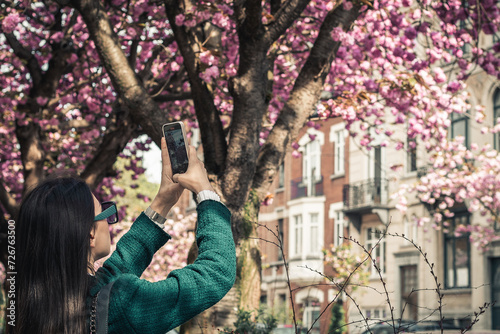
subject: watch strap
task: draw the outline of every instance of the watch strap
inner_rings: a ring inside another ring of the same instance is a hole
[[[197,194],[196,199],[197,204],[198,204],[205,200],[212,200],[220,202],[220,198],[218,194],[211,190],[202,190]]]
[[[147,217],[151,220],[162,228],[163,228],[164,224],[165,224],[166,218],[162,216],[158,213],[155,211],[149,206],[144,212]]]

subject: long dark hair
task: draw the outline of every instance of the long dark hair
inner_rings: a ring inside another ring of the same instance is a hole
[[[21,206],[16,228],[17,282],[17,321],[14,333],[23,333],[66,334],[83,333],[87,332],[86,317],[87,313],[85,304],[88,287],[88,263],[90,248],[90,233],[94,225],[94,200],[90,189],[86,183],[73,177],[62,177],[48,180],[37,186],[25,197]]]

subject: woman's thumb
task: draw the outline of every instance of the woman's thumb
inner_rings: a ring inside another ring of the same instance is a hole
[[[175,183],[179,183],[179,176],[180,178],[181,174],[174,174],[172,177],[172,179]]]

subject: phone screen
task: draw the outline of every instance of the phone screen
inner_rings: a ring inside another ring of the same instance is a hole
[[[189,162],[187,152],[184,134],[180,123],[174,123],[170,124],[166,124],[163,128],[171,164],[173,174],[184,173],[187,171],[188,166]]]

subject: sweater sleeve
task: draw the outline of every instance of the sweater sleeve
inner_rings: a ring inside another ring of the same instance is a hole
[[[120,277],[113,287],[110,305],[110,317],[109,325],[110,333],[156,333],[163,334],[176,327],[218,302],[230,290],[234,283],[236,275],[236,263],[235,248],[230,225],[230,213],[224,205],[216,201],[208,200],[198,204],[198,220],[197,241],[199,249],[198,257],[194,263],[183,268],[171,272],[165,280],[153,283],[148,281],[139,279],[136,275],[125,274]]]
[[[144,271],[149,265],[155,252],[160,248],[172,237],[155,224],[143,213],[141,214],[132,225],[129,231],[122,236],[118,242],[115,250],[111,256],[104,262],[103,267],[99,269],[98,274],[102,277],[106,277],[105,281],[112,281],[114,276],[128,273],[140,277]]]

